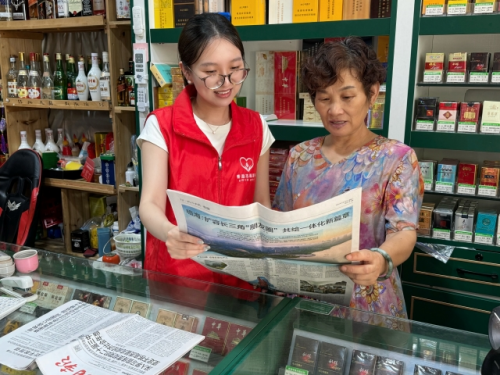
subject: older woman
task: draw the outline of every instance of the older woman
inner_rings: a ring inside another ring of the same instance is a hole
[[[423,183],[416,156],[412,149],[400,142],[375,135],[365,126],[365,119],[369,109],[376,101],[386,73],[374,52],[360,38],[348,38],[341,43],[325,43],[303,68],[303,80],[326,129],[329,134],[297,145],[291,152],[273,205],[276,210],[288,211],[316,204],[357,187],[363,188],[360,236],[360,251],[345,256],[348,262],[356,261],[361,263],[343,265],[340,269],[356,283],[351,299],[350,307],[398,317],[407,317],[400,278],[396,269],[390,271],[408,258],[416,242],[416,230],[423,193]]]

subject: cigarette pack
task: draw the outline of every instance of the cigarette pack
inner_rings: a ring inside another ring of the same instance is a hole
[[[479,53],[471,53],[470,58],[470,71],[473,72],[486,72],[486,74],[489,70],[490,53],[488,52],[483,52]]]
[[[473,133],[477,132],[479,122],[481,107],[481,102],[462,102],[460,106],[460,114],[458,124],[458,132],[462,132]]]
[[[458,178],[457,180],[458,184],[475,185],[476,181],[477,173],[478,166],[475,164],[470,164],[460,163],[458,166]]]
[[[368,375],[373,375],[374,373],[376,362],[376,355],[358,350],[353,350],[349,375],[361,375],[359,374]]]
[[[296,86],[297,64],[297,51],[290,51],[288,52],[275,52],[275,56],[274,65],[275,69],[274,92],[274,107],[276,116],[280,119],[295,119],[296,115]]]
[[[438,164],[437,171],[437,176],[436,181],[440,182],[451,183],[456,183],[457,171],[459,161],[455,159],[444,159]]]
[[[496,235],[496,227],[498,214],[492,210],[479,210],[477,217],[476,227],[475,231],[477,237],[477,235],[492,237]]]
[[[460,103],[458,102],[439,102],[439,109],[437,127],[437,131],[451,132],[455,132],[458,116],[458,111]]]
[[[430,203],[424,202],[422,205],[419,215],[419,225],[417,231],[418,235],[430,236],[432,231],[432,225],[433,215],[432,215],[435,205],[434,203]]]
[[[433,131],[434,129],[438,113],[438,98],[418,98],[416,108],[416,117],[415,130],[424,130]]]
[[[296,336],[294,349],[292,357],[292,366],[308,371],[313,374],[315,369],[318,353],[319,341],[305,337],[300,336]]]
[[[499,183],[500,169],[494,167],[490,167],[484,166],[481,168],[480,185],[484,186],[488,186],[497,187]]]
[[[423,81],[426,82],[437,83],[442,82],[443,78],[444,64],[444,53],[426,53],[425,63]]]
[[[225,345],[225,341],[228,331],[230,323],[226,321],[216,319],[209,317],[207,317],[201,334],[205,336],[205,340],[200,343],[200,345],[212,349],[212,353],[215,353],[221,355],[223,354]]]
[[[500,102],[494,101],[483,101],[483,109],[482,116],[480,132],[484,133],[492,133],[496,134],[500,133]]]
[[[456,72],[465,73],[467,70],[467,52],[457,52],[455,53],[451,53],[449,54],[448,63],[448,72]]]
[[[321,342],[320,345],[318,359],[318,364],[316,373],[320,375],[340,375],[344,374],[344,370],[346,365],[347,348],[325,342]]]
[[[255,110],[260,113],[265,115],[274,114],[274,61],[275,55],[273,51],[260,51],[256,53],[256,78],[255,82],[256,98],[256,105]]]

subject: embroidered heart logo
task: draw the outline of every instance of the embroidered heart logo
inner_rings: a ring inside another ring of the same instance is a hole
[[[247,158],[241,157],[240,159],[240,163],[243,168],[248,172],[254,167],[254,163],[252,158]]]

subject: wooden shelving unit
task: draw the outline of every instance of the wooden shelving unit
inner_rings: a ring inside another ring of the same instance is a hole
[[[19,51],[42,53],[42,44],[45,33],[101,31],[105,37],[108,45],[104,50],[108,51],[111,76],[111,102],[74,101],[66,100],[39,100],[6,98],[3,104],[5,108],[9,149],[13,152],[20,146],[20,131],[27,131],[29,145],[34,143],[35,130],[50,127],[49,118],[50,111],[72,111],[70,110],[108,112],[111,120],[109,130],[114,133],[115,156],[115,170],[116,186],[125,184],[125,172],[131,159],[130,136],[136,133],[135,107],[118,107],[115,87],[121,67],[128,71],[128,62],[132,55],[131,20],[116,20],[115,0],[106,0],[107,15],[64,19],[0,22],[0,65],[2,73],[9,72],[9,55],[17,55]],[[44,189],[50,188],[50,196],[60,195],[61,199],[65,237],[64,245],[53,240],[43,241],[36,244],[49,250],[75,255],[71,251],[70,232],[79,228],[90,218],[89,195],[106,196],[117,196],[117,200],[120,230],[124,229],[130,221],[129,207],[139,204],[138,190],[119,189],[114,186],[87,182],[83,180],[71,180],[43,178]]]

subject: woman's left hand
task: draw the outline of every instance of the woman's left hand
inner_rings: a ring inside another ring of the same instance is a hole
[[[353,262],[360,262],[360,264],[350,264],[341,266],[340,270],[346,275],[355,283],[362,286],[370,286],[376,284],[378,277],[385,274],[387,269],[387,263],[384,257],[380,253],[373,251],[364,249],[356,252],[351,253],[346,256],[346,260]]]

